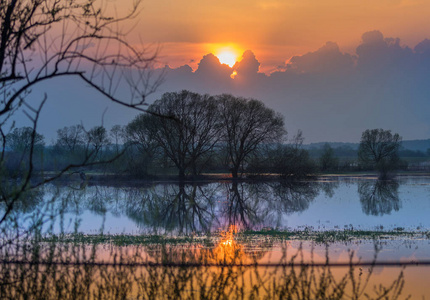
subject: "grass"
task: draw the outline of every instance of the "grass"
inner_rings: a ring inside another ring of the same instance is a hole
[[[314,231],[310,229],[288,231],[272,230],[274,229],[256,231],[250,230],[242,231],[234,235],[237,242],[245,242],[263,238],[272,241],[312,241],[318,243],[323,243],[350,242],[360,240],[380,240],[397,238],[408,239],[430,239],[430,232],[405,231],[402,227],[392,231],[376,231],[354,230],[349,229],[341,230],[319,231]],[[90,234],[74,233],[75,234],[54,235],[50,235],[43,238],[43,242],[54,243],[58,242],[63,243],[88,244],[92,245],[96,244],[110,244],[118,246],[140,245],[163,244],[177,245],[194,243],[197,244],[203,244],[209,247],[214,245],[215,241],[222,236],[216,233],[211,236],[202,236],[198,235],[190,236],[175,236],[153,235],[133,235],[121,234],[117,235],[103,234],[98,234],[94,235]]]
[[[390,231],[354,230],[350,229],[340,230],[316,231],[307,228],[303,230],[291,231],[263,230],[261,231],[246,231],[242,233],[246,236],[266,236],[281,240],[313,241],[317,243],[325,243],[346,242],[358,240],[379,240],[397,238],[411,239],[416,238],[423,238],[430,239],[430,232],[405,231],[403,228],[398,228],[394,230]]]
[[[163,244],[183,244],[197,242],[196,238],[187,236],[179,237],[170,237],[158,235],[130,235],[122,234],[118,235],[92,234],[72,233],[74,234],[54,235],[46,236],[42,242],[55,243],[59,242],[64,243],[87,244],[95,245],[93,244],[112,244],[118,246],[140,245]],[[203,239],[197,239],[200,243],[201,243]]]

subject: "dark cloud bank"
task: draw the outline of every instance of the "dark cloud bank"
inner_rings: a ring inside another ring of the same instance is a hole
[[[232,68],[219,62],[218,58],[211,54],[205,55],[199,63],[198,69],[194,71],[187,65],[174,69],[167,67],[155,71],[165,73],[165,82],[153,97],[155,99],[165,92],[186,89],[197,92],[213,94],[230,93],[238,96],[251,97],[264,101],[267,105],[285,116],[287,130],[292,134],[298,129],[302,129],[307,142],[330,141],[358,142],[364,129],[375,128],[390,129],[402,135],[404,139],[425,139],[430,137],[430,40],[426,39],[412,49],[401,44],[399,39],[384,37],[380,31],[372,31],[363,34],[361,42],[353,55],[341,51],[336,43],[328,42],[316,51],[292,57],[275,72],[268,75],[259,72],[260,63],[251,50],[245,51],[242,60]],[[135,113],[120,109],[110,108],[106,116],[105,126],[128,123]],[[92,108],[79,112],[90,116],[94,111],[96,121],[100,122],[101,110],[96,107],[106,107],[106,102],[96,100],[91,104]],[[60,101],[48,108],[48,113],[53,114],[49,110],[62,105]],[[74,123],[66,120],[67,124],[59,124],[56,128]],[[67,110],[72,114],[74,101]],[[55,121],[51,121],[49,126],[54,126]],[[231,78],[233,71],[238,74]]]

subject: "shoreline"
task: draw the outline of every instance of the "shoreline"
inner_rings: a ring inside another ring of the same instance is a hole
[[[377,180],[379,175],[375,172],[359,172],[337,173],[321,173],[299,178],[282,178],[277,174],[265,174],[257,175],[249,174],[239,178],[232,178],[230,173],[206,173],[196,177],[187,177],[183,179],[179,179],[176,175],[167,175],[142,178],[132,177],[128,175],[124,175],[100,173],[91,173],[86,173],[87,179],[84,181],[80,179],[79,174],[67,174],[53,181],[57,183],[78,183],[92,185],[100,184],[113,186],[122,185],[135,185],[161,183],[169,184],[188,184],[193,183],[198,184],[202,184],[214,182],[292,182],[290,183],[326,180],[337,180],[357,178],[364,178]],[[425,177],[430,176],[430,172],[403,172],[396,173],[390,180],[400,179],[408,177]]]

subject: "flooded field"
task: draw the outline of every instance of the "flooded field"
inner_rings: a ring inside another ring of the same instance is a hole
[[[30,194],[17,205],[13,226],[3,233],[9,236],[32,231],[38,223],[42,229],[18,242],[3,240],[1,270],[3,277],[16,284],[2,286],[2,294],[11,297],[28,297],[34,289],[43,299],[55,289],[55,297],[66,295],[118,298],[164,298],[167,293],[173,298],[210,299],[226,298],[357,299],[367,296],[371,299],[406,299],[409,294],[414,299],[430,299],[430,293],[426,288],[430,270],[430,176],[402,177],[392,181],[379,181],[373,178],[353,177],[323,177],[314,181],[292,182],[219,182],[174,184],[154,183],[143,186],[117,186],[66,184],[46,186],[37,193]],[[37,253],[26,251],[22,245],[35,243],[37,239]],[[63,286],[55,283],[63,277]],[[106,285],[110,287],[102,292],[100,288]]]
[[[377,230],[430,231],[430,177],[407,177],[392,181],[379,181],[372,178],[326,177],[319,180],[307,182],[256,182],[244,183],[236,182],[194,183],[176,184],[156,183],[141,187],[115,187],[91,185],[81,189],[77,186],[50,186],[37,196],[45,201],[37,200],[40,205],[59,194],[57,205],[62,205],[66,213],[65,220],[74,221],[77,217],[80,223],[79,232],[88,233],[98,233],[103,225],[103,233],[120,234],[168,234],[172,235],[205,234],[220,230],[227,230],[231,224],[237,226],[242,230],[248,229],[253,230],[269,229],[284,230],[295,230],[308,228],[317,231],[350,229],[361,230]],[[64,229],[67,233],[75,231],[74,222],[69,222]]]

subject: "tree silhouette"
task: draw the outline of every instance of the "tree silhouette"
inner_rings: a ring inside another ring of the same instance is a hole
[[[230,165],[233,178],[237,178],[239,175],[240,168],[244,166],[251,155],[255,155],[258,147],[265,143],[275,143],[280,141],[285,133],[283,117],[271,109],[266,107],[263,103],[257,100],[253,99],[238,98],[227,94],[225,94],[218,97],[222,126],[222,136],[221,140],[226,150],[228,164]]]
[[[359,159],[362,163],[370,165],[380,172],[380,179],[386,179],[390,170],[394,169],[398,162],[398,152],[401,141],[399,134],[392,134],[390,130],[376,129],[363,131],[358,151],[358,155]]]
[[[199,173],[198,162],[206,156],[210,154],[218,140],[220,128],[216,104],[210,96],[206,95],[202,95],[184,90],[178,93],[165,93],[160,100],[158,100],[147,109],[155,114],[171,117],[167,118],[153,117],[150,127],[152,137],[165,154],[174,164],[178,170],[179,178],[184,178],[187,171],[191,170],[194,176]]]

